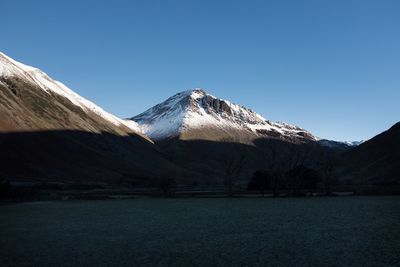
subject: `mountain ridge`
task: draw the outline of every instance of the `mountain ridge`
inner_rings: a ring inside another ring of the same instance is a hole
[[[152,178],[160,178],[171,175],[179,179],[183,177],[192,177],[196,175],[170,161],[149,138],[141,133],[134,122],[124,121],[105,111],[93,103],[80,96],[62,84],[54,80],[39,69],[19,63],[0,53],[0,152],[0,175],[13,180],[28,179],[38,181],[65,181],[74,182],[99,181],[111,183],[135,182]]]
[[[145,134],[155,140],[160,140],[175,137],[180,137],[191,131],[207,128],[221,131],[221,132],[242,130],[245,134],[250,136],[254,139],[262,137],[280,137],[286,139],[305,141],[317,141],[318,139],[309,132],[299,127],[284,123],[273,122],[266,119],[252,110],[237,104],[232,103],[227,100],[217,98],[209,94],[204,89],[196,88],[191,90],[183,91],[172,96],[142,113],[131,118],[130,119],[136,122]]]
[[[400,122],[397,122],[388,129],[379,134],[358,146],[351,149],[342,154],[339,161],[338,175],[355,183],[372,184],[400,185],[400,170],[398,166],[400,166]]]
[[[0,83],[4,86],[15,86],[16,81],[12,79],[22,80],[25,83],[31,84],[36,88],[41,89],[49,95],[53,93],[65,98],[74,105],[80,108],[85,112],[93,113],[112,124],[118,127],[122,127],[134,132],[137,134],[142,134],[135,122],[123,120],[107,112],[92,102],[82,97],[60,82],[52,79],[44,72],[37,68],[26,65],[16,61],[0,51]]]
[[[252,110],[224,99],[217,98],[207,93],[204,89],[196,88],[178,93],[140,114],[128,119],[121,119],[106,111],[92,102],[82,97],[60,82],[52,79],[44,72],[37,68],[20,63],[0,52],[0,85],[7,86],[15,86],[12,79],[16,77],[41,89],[48,94],[55,94],[66,99],[85,112],[92,113],[104,120],[120,128],[126,128],[122,132],[133,132],[142,136],[150,141],[179,136],[182,138],[191,139],[199,137],[213,140],[224,139],[236,140],[245,139],[248,143],[253,139],[261,137],[283,138],[289,141],[320,141],[321,145],[336,147],[348,147],[359,144],[355,142],[343,142],[321,139],[300,127],[281,122],[274,122],[266,119]],[[13,128],[7,118],[0,118],[7,128]],[[212,137],[206,137],[211,130],[215,131]],[[236,135],[245,135],[245,138],[236,138]],[[189,131],[194,128],[198,131]],[[179,107],[174,109],[174,104]],[[202,134],[200,128],[204,129]],[[161,116],[165,119],[160,120]]]
[[[330,153],[339,147],[332,146],[328,148],[320,146],[320,139],[302,128],[284,123],[272,122],[250,109],[213,96],[198,88],[178,93],[159,104],[132,118],[135,121],[118,118],[83,98],[61,83],[54,80],[41,70],[19,63],[0,53],[0,151],[0,175],[5,174],[9,177],[29,174],[39,181],[88,181],[106,181],[116,183],[121,183],[174,177],[180,184],[206,181],[209,185],[217,182],[221,184],[226,173],[226,162],[231,157],[240,157],[242,152],[247,154],[248,159],[241,176],[242,184],[256,170],[264,168],[274,156],[273,150],[278,152],[280,162],[291,161],[300,155],[307,155],[307,164],[316,164],[318,156],[326,148]],[[343,151],[349,147],[342,147]]]

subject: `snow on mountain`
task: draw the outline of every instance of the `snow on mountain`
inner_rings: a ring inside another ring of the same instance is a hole
[[[282,137],[305,139],[314,141],[318,139],[310,133],[299,127],[284,123],[274,122],[267,120],[260,115],[249,109],[225,100],[219,99],[205,92],[204,90],[196,88],[192,90],[181,92],[169,98],[163,102],[130,119],[139,124],[142,131],[152,139],[157,140],[178,136],[186,131],[196,129],[207,127],[223,129],[225,130],[234,129],[244,130],[257,136]]]
[[[337,141],[324,139],[320,139],[319,141],[318,139],[318,143],[324,146],[332,148],[349,148],[357,146],[363,143],[365,141]]]
[[[317,141],[322,145],[331,147],[352,146],[360,144],[360,142],[338,142],[325,139],[321,140],[302,128],[284,123],[269,121],[253,111],[247,108],[213,96],[198,88],[178,93],[165,101],[130,119],[126,120],[120,119],[79,95],[60,82],[54,80],[41,70],[18,62],[0,52],[0,78],[14,77],[33,84],[48,93],[55,93],[67,99],[72,103],[85,111],[93,113],[116,126],[124,126],[133,131],[140,134],[145,134],[152,139],[159,140],[171,137],[175,137],[194,129],[219,129],[221,132],[213,132],[217,136],[235,129],[257,137],[271,137],[295,139],[300,140]],[[237,131],[231,133],[234,135]]]
[[[360,145],[366,141],[362,140],[360,141],[346,141],[342,142],[350,146],[356,146]]]
[[[137,124],[133,121],[129,121],[123,120],[105,111],[101,108],[90,101],[82,97],[60,82],[53,80],[45,73],[39,69],[21,63],[14,60],[0,51],[0,77],[16,77],[25,79],[27,81],[35,84],[48,93],[53,92],[68,99],[74,104],[86,111],[90,111],[117,126],[124,126],[136,132],[141,133],[141,131]]]

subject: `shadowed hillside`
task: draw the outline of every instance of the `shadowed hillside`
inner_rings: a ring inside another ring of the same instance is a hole
[[[165,159],[163,154],[152,144],[137,135],[121,136],[108,133],[99,134],[80,131],[57,131],[19,132],[0,133],[0,175],[13,181],[53,181],[80,182],[100,182],[116,184],[127,183],[141,183],[145,185],[155,178],[172,177],[183,183],[190,177],[195,176]]]
[[[388,130],[378,135],[366,142],[346,152],[342,155],[338,164],[338,175],[353,183],[360,184],[368,184],[375,185],[379,184],[390,185],[400,184],[400,122],[397,123]]]
[[[174,178],[178,184],[222,185],[231,168],[241,168],[236,174],[237,178],[236,185],[245,188],[251,175],[258,169],[275,168],[282,170],[287,170],[295,165],[304,164],[318,168],[322,164],[314,159],[327,149],[314,143],[306,144],[294,144],[278,140],[268,139],[256,140],[255,145],[248,145],[226,141],[218,142],[197,140],[185,141],[177,139],[171,139],[155,145],[137,135],[121,136],[108,133],[99,134],[80,131],[65,130],[56,131],[16,132],[0,133],[0,175],[12,181],[61,181],[78,183],[83,182],[100,182],[112,184],[124,184],[149,185],[154,179],[165,178]],[[333,150],[327,150],[330,156]]]
[[[237,186],[244,188],[247,186],[249,179],[256,170],[265,169],[275,169],[283,172],[298,165],[304,165],[323,170],[329,160],[333,159],[341,150],[329,148],[314,142],[304,143],[292,143],[279,139],[263,138],[255,140],[253,144],[242,144],[229,139],[218,142],[214,141],[198,140],[184,140],[176,138],[159,141],[157,144],[168,157],[172,161],[186,169],[194,171],[200,174],[204,183],[215,184],[222,184],[224,179],[232,165],[239,165],[240,171],[237,175]]]
[[[264,170],[283,173],[297,166],[315,168],[330,180],[352,185],[390,185],[399,184],[400,147],[400,123],[383,133],[353,149],[348,144],[326,140],[320,140],[302,128],[288,124],[269,121],[250,109],[212,96],[200,89],[181,92],[130,120],[123,120],[109,113],[36,68],[22,64],[0,53],[0,178],[5,180],[35,182],[50,181],[81,183],[86,182],[111,184],[148,186],[160,179],[173,179],[177,185],[225,185],[229,183],[231,189],[236,188],[244,189],[255,171]]]

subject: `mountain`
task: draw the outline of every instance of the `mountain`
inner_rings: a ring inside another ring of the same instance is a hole
[[[319,144],[327,147],[341,149],[348,149],[359,145],[363,143],[365,141],[338,141],[323,139],[318,140],[318,142]]]
[[[112,183],[132,182],[140,180],[143,182],[150,177],[163,177],[172,175],[178,178],[186,175],[195,176],[166,159],[164,154],[148,137],[141,133],[135,122],[122,120],[105,111],[93,103],[83,98],[61,83],[52,79],[44,72],[36,68],[27,66],[12,59],[0,52],[0,175],[16,181],[64,181],[81,182],[90,181]]]
[[[195,89],[178,93],[159,104],[138,115],[131,118],[131,120],[136,122],[142,131],[153,140],[158,141],[173,138],[178,138],[182,140],[196,140],[225,141],[249,143],[256,139],[263,138],[276,138],[292,142],[302,142],[315,141],[318,139],[307,131],[299,127],[283,123],[274,122],[267,120],[260,115],[249,109],[222,99],[219,99],[207,93],[201,89]]]
[[[304,164],[310,166],[316,166],[317,162],[322,156],[326,157],[336,149],[321,145],[318,138],[300,127],[287,124],[269,121],[250,109],[213,96],[200,88],[181,92],[169,98],[163,102],[132,118],[139,126],[143,133],[150,137],[168,156],[170,160],[185,168],[199,173],[206,184],[224,184],[224,179],[231,171],[232,166],[238,167],[241,171],[237,176],[237,181],[243,189],[247,185],[248,179],[256,170],[269,168],[273,161],[274,168],[287,169],[296,164]]]
[[[0,120],[1,130],[22,130],[65,129],[84,130],[98,133],[103,131],[124,134],[133,133],[142,135],[136,123],[120,119],[102,109],[93,103],[85,99],[74,92],[63,84],[50,78],[46,73],[36,68],[25,65],[14,60],[0,52],[0,80],[1,94],[0,103],[1,107]]]
[[[163,179],[173,178],[180,184],[222,185],[228,175],[232,175],[232,168],[241,170],[236,176],[239,187],[245,188],[254,171],[267,168],[285,170],[298,165],[320,168],[321,164],[334,165],[334,173],[342,181],[349,181],[355,184],[399,184],[400,148],[400,123],[383,133],[361,144],[332,141],[318,138],[300,127],[268,120],[250,109],[213,96],[200,89],[185,91],[172,96],[165,101],[128,120],[118,118],[77,94],[39,69],[22,64],[0,52],[0,177],[16,182],[101,183],[127,185],[153,185]]]
[[[356,147],[345,152],[340,156],[340,160],[338,163],[338,175],[345,180],[351,181],[351,183],[367,185],[400,185],[400,121],[386,131],[363,143]]]

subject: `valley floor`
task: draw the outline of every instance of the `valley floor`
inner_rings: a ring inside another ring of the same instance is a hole
[[[121,200],[32,202],[0,205],[0,266],[7,266],[276,266],[399,266],[400,236],[400,196],[354,196],[350,197],[298,198],[207,198],[173,199],[141,198]]]

